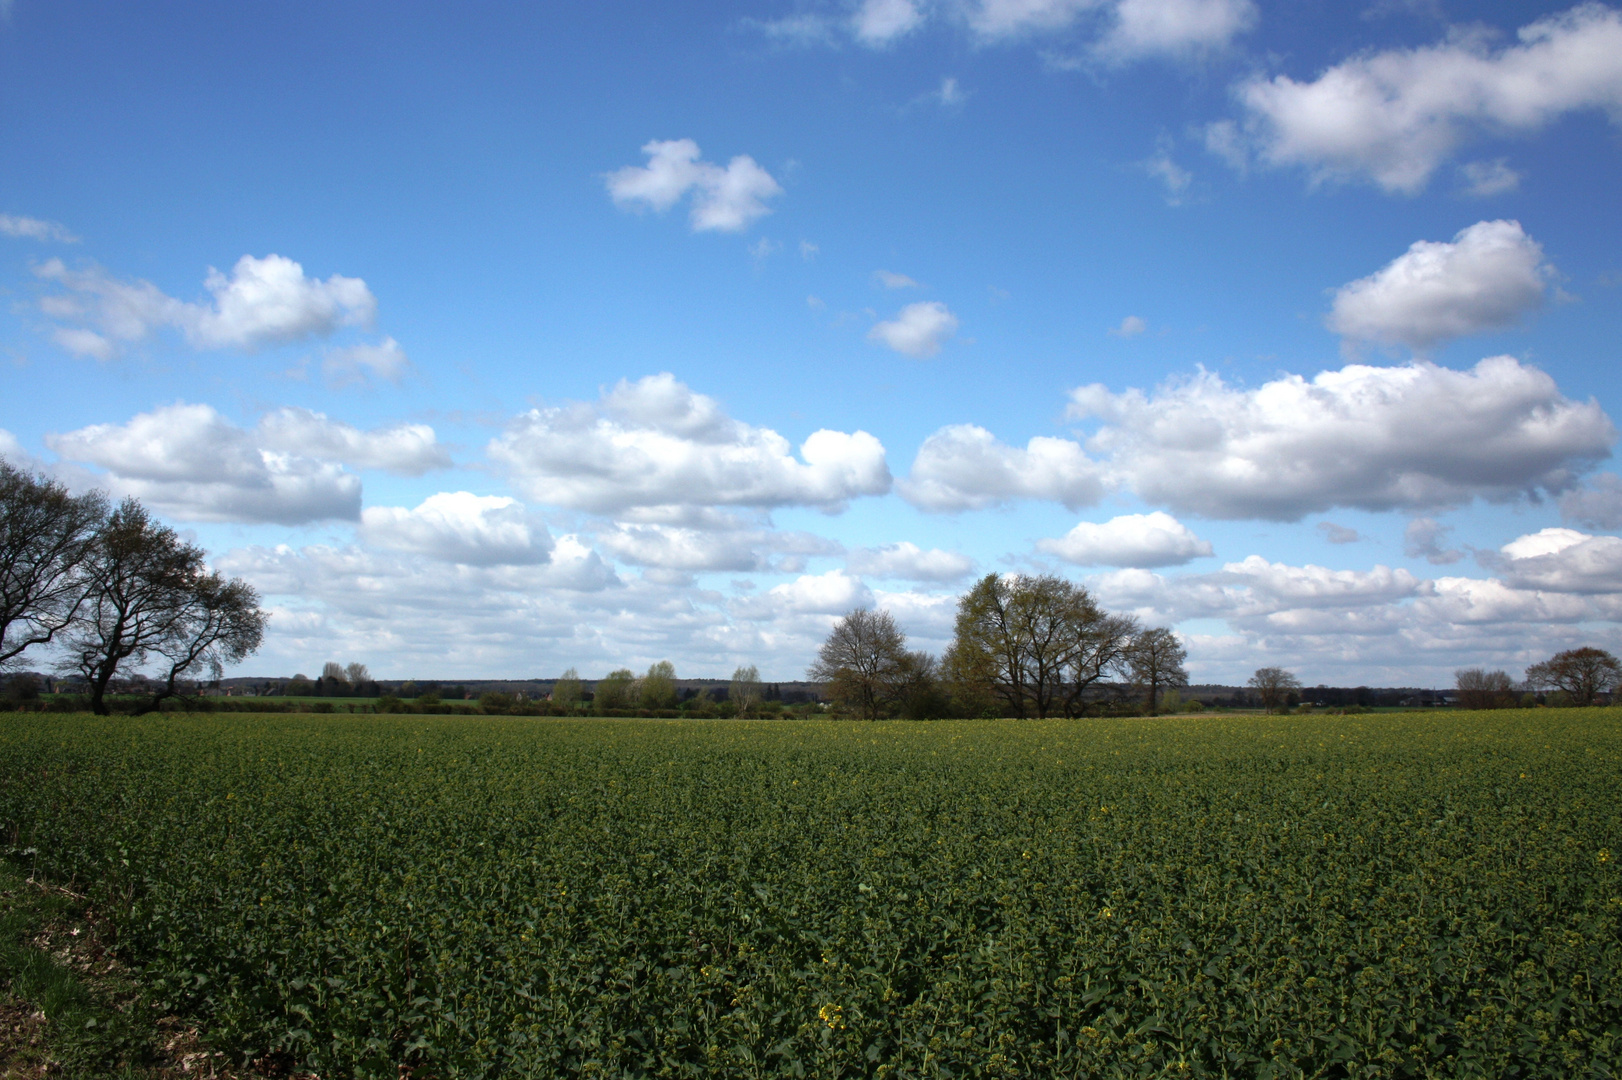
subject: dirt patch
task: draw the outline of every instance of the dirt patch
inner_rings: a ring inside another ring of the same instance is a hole
[[[0,903],[40,903],[42,920],[28,937],[28,947],[48,955],[73,976],[105,1023],[110,1018],[121,1031],[115,1043],[102,1047],[102,1053],[114,1052],[118,1061],[134,1063],[136,1075],[152,1080],[319,1080],[313,1074],[293,1071],[287,1063],[267,1060],[245,1067],[229,1063],[225,1054],[207,1045],[198,1027],[179,1016],[153,1016],[133,974],[118,956],[115,928],[81,894],[30,879],[9,890],[0,889]],[[68,1074],[93,1075],[95,1071],[63,1064],[77,1054],[63,1046],[62,1035],[36,1005],[20,999],[9,986],[0,989],[0,1080],[17,1080]],[[20,891],[34,894],[31,898],[17,896]]]
[[[0,997],[0,1078],[38,1077],[45,1074],[49,1059],[48,1055],[42,1048],[45,1040],[47,1022],[43,1013],[11,996]]]

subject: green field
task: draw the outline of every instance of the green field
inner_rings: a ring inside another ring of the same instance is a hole
[[[497,717],[161,716],[137,720],[0,713],[0,840],[16,862],[90,893],[112,918],[156,1005],[201,1017],[212,1040],[245,1057],[278,1050],[323,1076],[478,1076],[1618,1076],[1622,1063],[1622,709],[1383,716],[924,723],[569,721]]]

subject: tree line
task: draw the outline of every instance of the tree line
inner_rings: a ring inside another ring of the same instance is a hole
[[[92,712],[109,714],[109,691],[120,672],[153,670],[132,710],[138,714],[158,709],[165,701],[191,696],[197,677],[219,678],[225,664],[240,662],[259,648],[266,620],[257,592],[245,582],[208,569],[206,552],[158,521],[133,497],[113,505],[102,491],[73,495],[61,483],[16,468],[0,459],[0,667],[14,667],[29,650],[49,646],[57,650],[57,669],[83,680]]]
[[[267,616],[252,585],[208,569],[206,552],[159,522],[133,497],[114,504],[99,490],[73,496],[62,483],[0,462],[0,670],[14,668],[28,650],[52,647],[58,670],[82,680],[92,712],[107,715],[119,673],[143,672],[131,711],[140,714],[194,694],[199,677],[215,678],[260,648]],[[986,575],[958,599],[952,644],[941,657],[907,649],[905,636],[887,611],[855,610],[838,620],[807,673],[842,710],[864,718],[956,716],[1067,717],[1131,703],[1153,715],[1167,691],[1187,685],[1186,649],[1167,627],[1143,627],[1132,616],[1108,613],[1083,587],[1056,575]],[[1520,704],[1524,694],[1546,691],[1573,705],[1592,705],[1622,684],[1622,664],[1609,652],[1584,646],[1530,666],[1518,685],[1504,672],[1469,667],[1456,673],[1458,704],[1471,710]],[[697,700],[678,695],[673,664],[663,660],[641,675],[621,667],[596,683],[590,710],[607,715],[632,711],[753,716],[763,711],[762,685],[756,667],[739,666],[723,703],[703,692]],[[376,688],[364,664],[328,662],[312,692],[341,696]],[[1260,668],[1249,682],[1271,713],[1300,682],[1279,667]],[[556,683],[551,700],[568,712],[584,711],[587,697],[575,668]]]
[[[958,599],[953,642],[942,657],[907,649],[905,636],[889,612],[857,609],[838,620],[808,671],[808,679],[826,684],[828,696],[842,709],[867,720],[893,715],[916,718],[939,716],[1071,717],[1130,700],[1148,714],[1157,712],[1164,692],[1187,684],[1186,649],[1168,628],[1142,626],[1133,617],[1105,612],[1084,587],[1054,575],[986,575]]]
[[[1518,686],[1506,671],[1481,668],[1461,669],[1455,673],[1459,706],[1468,709],[1495,709],[1524,704],[1526,696],[1544,693],[1555,699],[1555,703],[1577,706],[1589,706],[1608,696],[1622,684],[1622,663],[1610,652],[1589,646],[1559,652],[1549,659],[1532,665],[1526,669],[1523,681]]]

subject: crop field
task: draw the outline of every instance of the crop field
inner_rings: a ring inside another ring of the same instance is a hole
[[[1622,1063],[1622,709],[1352,717],[1185,717],[1038,722],[679,722],[416,716],[161,716],[136,720],[0,713],[0,843],[20,865],[92,894],[119,926],[119,942],[158,1006],[199,1016],[211,1038],[243,1059],[272,1052],[324,1076],[517,1077],[1376,1076],[1617,1077]]]

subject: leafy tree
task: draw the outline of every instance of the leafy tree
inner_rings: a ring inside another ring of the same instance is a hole
[[[621,668],[611,672],[596,684],[594,702],[597,711],[602,714],[608,710],[619,710],[628,708],[631,704],[631,688],[634,677],[630,670]]]
[[[90,585],[82,569],[95,547],[96,537],[107,517],[107,500],[99,491],[73,497],[61,483],[19,470],[0,458],[0,665],[6,665],[34,646],[47,644],[69,627],[79,611]]]
[[[649,670],[639,681],[637,700],[640,707],[646,710],[659,710],[674,709],[678,702],[678,694],[675,682],[675,669],[670,661],[660,661],[650,666]]]
[[[136,710],[144,713],[181,694],[180,680],[204,672],[218,679],[224,663],[239,661],[259,648],[266,616],[258,607],[258,594],[244,582],[206,571],[204,551],[181,540],[174,530],[153,521],[136,499],[126,499],[108,518],[81,567],[87,586],[84,603],[66,638],[63,666],[83,676],[89,686],[92,711],[107,715],[106,690],[121,667],[138,668],[154,659],[161,671],[148,700]]]
[[[955,697],[975,711],[978,703],[993,702],[1004,715],[1025,716],[1074,715],[1084,710],[1087,690],[1112,672],[1124,669],[1136,626],[1129,618],[1107,615],[1082,587],[1054,575],[1026,576],[988,574],[959,599],[954,642],[942,664]]]
[[[733,673],[729,689],[728,701],[732,704],[734,715],[741,718],[753,716],[758,712],[762,698],[762,690],[758,668],[754,665],[738,666]]]
[[[1159,691],[1163,688],[1187,686],[1188,677],[1182,663],[1186,658],[1186,649],[1168,628],[1144,629],[1135,635],[1126,650],[1125,659],[1132,681],[1144,690],[1146,714],[1153,715],[1157,713]]]
[[[1574,706],[1590,706],[1599,695],[1608,693],[1622,681],[1622,664],[1609,652],[1591,646],[1558,653],[1550,659],[1526,669],[1526,680],[1529,685],[1540,688],[1552,688],[1567,695]]]
[[[1509,707],[1515,701],[1515,690],[1513,682],[1507,673],[1501,670],[1489,671],[1482,668],[1460,669],[1455,673],[1459,707],[1469,710],[1483,710]]]
[[[1255,689],[1261,700],[1265,712],[1271,714],[1279,711],[1285,704],[1287,694],[1292,690],[1300,689],[1302,684],[1295,675],[1279,667],[1264,667],[1256,671],[1246,684]]]
[[[577,668],[569,667],[555,683],[551,695],[551,701],[571,712],[578,710],[582,697],[582,687]]]
[[[908,680],[923,674],[932,675],[933,662],[927,672],[917,663],[910,661],[905,646],[905,637],[889,612],[858,609],[852,611],[838,621],[819,651],[818,658],[808,670],[808,679],[826,684],[829,696],[842,706],[854,711],[867,721],[876,719],[901,697]]]

